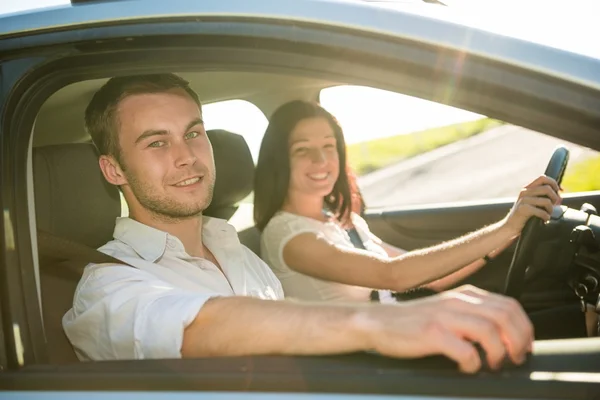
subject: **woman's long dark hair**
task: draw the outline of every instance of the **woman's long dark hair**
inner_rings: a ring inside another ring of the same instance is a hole
[[[360,212],[363,206],[361,197],[356,184],[354,176],[347,166],[345,142],[342,129],[335,117],[317,103],[299,100],[295,100],[282,105],[273,113],[262,141],[254,179],[254,219],[257,227],[261,232],[271,219],[283,206],[288,192],[290,179],[289,137],[296,126],[301,120],[318,117],[326,119],[333,130],[336,141],[339,161],[339,176],[331,193],[324,197],[325,204],[344,225],[349,224],[351,211]]]

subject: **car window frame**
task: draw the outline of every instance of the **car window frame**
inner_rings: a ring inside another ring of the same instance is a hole
[[[75,81],[133,72],[148,72],[197,70],[199,64],[208,69],[226,66],[230,68],[259,68],[259,64],[270,62],[262,67],[267,70],[279,68],[291,72],[346,79],[350,83],[375,85],[439,101],[435,94],[453,75],[455,62],[460,59],[466,71],[473,75],[471,85],[448,101],[458,107],[466,106],[476,112],[498,104],[499,99],[489,99],[481,105],[480,99],[473,99],[467,94],[486,85],[482,81],[486,70],[490,71],[490,87],[495,87],[497,78],[504,68],[475,56],[467,57],[461,53],[403,40],[388,40],[345,32],[321,30],[313,31],[311,27],[299,28],[292,33],[283,28],[280,40],[258,38],[252,34],[261,31],[255,26],[241,23],[247,30],[249,37],[242,37],[234,44],[227,33],[220,39],[210,35],[210,46],[198,46],[198,37],[204,37],[201,32],[186,39],[179,35],[176,51],[163,43],[171,32],[164,32],[157,44],[147,41],[126,40],[132,36],[123,32],[110,44],[91,43],[88,39],[98,34],[98,30],[83,31],[76,29],[62,33],[73,38],[74,43],[67,46],[51,46],[36,54],[19,53],[23,59],[10,60],[21,73],[12,83],[3,79],[2,84],[9,93],[8,102],[1,104],[5,139],[1,154],[6,155],[9,149],[15,152],[10,168],[16,171],[16,177],[24,182],[26,178],[27,152],[35,116],[44,101],[59,88]],[[33,297],[31,304],[37,303],[37,293],[32,275],[33,261],[29,215],[27,209],[28,191],[24,187],[3,192],[3,200],[15,222],[17,246],[18,250],[16,265],[28,282],[17,280],[12,293],[19,293],[26,298]],[[43,362],[45,356],[36,353],[43,344],[43,336],[35,337],[42,329],[39,314],[30,308],[11,304],[8,317],[30,322],[25,334],[26,365]],[[528,72],[505,66],[507,74],[514,73],[517,78],[513,83],[518,86],[527,76]],[[553,81],[551,77],[531,76],[532,87]],[[576,83],[562,82],[564,92],[576,95]],[[554,129],[559,134],[579,121],[572,121]],[[600,105],[600,93],[588,91],[591,100]],[[311,70],[307,71],[297,67],[303,61],[311,60]],[[414,82],[403,82],[401,77],[415,75]],[[420,61],[429,74],[414,69]],[[433,69],[431,61],[442,56],[442,60]],[[111,57],[105,54],[110,47],[117,53]],[[367,66],[363,65],[366,54],[378,59],[370,58]],[[148,34],[155,30],[155,25],[147,24]],[[278,28],[268,25],[270,36]],[[516,114],[512,120],[523,119],[527,116]],[[600,120],[600,106],[594,117]],[[546,104],[548,99],[538,99],[541,105]],[[140,24],[131,28],[140,33]],[[247,59],[250,53],[256,61],[251,62]],[[495,117],[503,112],[487,113]],[[246,47],[251,43],[256,47],[250,50]],[[25,204],[18,205],[18,199],[25,200]],[[16,178],[11,176],[7,183],[14,182]],[[16,148],[7,148],[6,143],[12,144]],[[44,59],[40,54],[46,54],[49,58]],[[531,126],[533,118],[525,124]],[[10,269],[4,266],[4,274]],[[338,49],[333,53],[325,50]],[[432,76],[438,78],[430,83]],[[105,29],[103,35],[109,35]]]

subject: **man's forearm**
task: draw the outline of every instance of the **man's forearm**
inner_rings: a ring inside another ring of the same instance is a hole
[[[451,274],[472,263],[495,249],[503,247],[510,242],[512,235],[507,231],[503,229],[502,221],[459,238],[431,247],[407,253],[390,261],[394,267],[394,281],[399,282],[401,286],[400,291],[424,285]],[[473,268],[473,272],[478,268]]]
[[[322,354],[336,354],[364,350],[366,341],[357,327],[358,310],[371,306],[367,304],[350,307],[342,305],[313,305],[309,303],[297,303],[289,301],[272,301],[243,297],[223,297],[209,300],[203,307],[191,325],[185,330],[182,351],[183,357],[228,356],[278,354],[299,355]]]
[[[356,303],[346,305],[316,304],[305,304],[240,297],[215,298],[204,305],[191,325],[185,330],[182,351],[184,357],[267,355],[315,355],[338,354],[371,349],[385,356],[411,358],[442,354],[456,361],[464,372],[474,372],[480,369],[482,363],[472,342],[479,343],[485,351],[488,363],[493,368],[499,367],[508,354],[515,363],[522,364],[533,340],[533,327],[517,301],[469,286],[423,299],[391,305]]]

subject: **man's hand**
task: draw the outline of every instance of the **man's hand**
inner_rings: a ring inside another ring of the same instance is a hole
[[[473,343],[479,343],[486,353],[488,366],[498,368],[507,355],[516,364],[521,364],[532,347],[533,327],[520,305],[514,299],[490,293],[468,285],[458,289],[423,299],[390,305],[367,303],[342,304],[338,303],[310,303],[264,300],[245,297],[220,297],[209,300],[183,334],[182,357],[237,356],[276,354],[291,355],[322,355],[374,350],[384,355],[401,358],[415,358],[433,355],[444,355],[457,362],[462,372],[473,373],[480,369],[483,364]]]
[[[518,302],[513,299],[481,290],[471,286],[466,286],[425,299],[412,301],[395,305],[370,307],[356,316],[357,330],[362,331],[374,350],[384,355],[403,358],[413,358],[439,354],[444,355],[457,362],[463,372],[474,373],[482,367],[482,361],[473,343],[478,342],[486,352],[488,364],[491,368],[498,368],[507,355],[515,364],[521,364],[532,347],[534,337],[533,326]]]
[[[550,219],[554,205],[560,204],[561,200],[559,193],[560,189],[555,180],[546,176],[542,175],[526,186],[520,193],[516,202],[504,221],[504,226],[513,237],[519,235],[529,218],[533,216],[538,217],[545,221]]]

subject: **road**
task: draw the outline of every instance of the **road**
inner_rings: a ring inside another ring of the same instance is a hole
[[[523,186],[543,172],[553,151],[558,145],[565,144],[571,150],[570,159],[571,163],[596,153],[591,150],[522,128],[508,125],[495,128],[468,139],[443,147],[374,172],[359,178],[359,183],[368,208],[404,205],[411,205],[505,197],[516,197]]]

